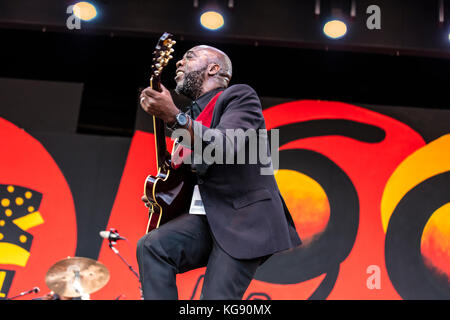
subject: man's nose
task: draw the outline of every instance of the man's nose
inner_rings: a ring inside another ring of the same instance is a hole
[[[176,68],[178,68],[182,65],[184,64],[184,60],[182,59],[183,60],[179,60],[176,64]]]

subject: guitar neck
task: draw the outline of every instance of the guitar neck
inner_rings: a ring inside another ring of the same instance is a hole
[[[153,116],[153,124],[155,140],[157,167],[158,170],[165,170],[168,165],[168,159],[170,158],[170,154],[167,150],[165,135],[165,122],[157,117]],[[154,79],[153,76],[150,80],[150,84],[151,88],[157,91],[161,92],[161,85],[159,79]]]

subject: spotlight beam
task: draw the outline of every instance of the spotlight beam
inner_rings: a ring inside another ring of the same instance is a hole
[[[323,31],[326,36],[332,39],[338,39],[343,37],[347,32],[347,27],[345,23],[339,20],[331,20],[324,24]]]
[[[223,16],[219,12],[213,11],[207,11],[202,14],[200,18],[200,22],[203,27],[209,30],[216,30],[221,28],[224,24],[224,20]]]
[[[84,21],[89,21],[96,17],[97,15],[97,11],[95,7],[95,6],[88,2],[84,1],[80,2],[77,2],[73,7],[73,12],[76,17]]]

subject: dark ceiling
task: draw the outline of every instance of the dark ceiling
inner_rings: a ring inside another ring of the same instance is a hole
[[[159,34],[164,31],[169,31],[179,36],[197,39],[202,38],[232,42],[270,44],[288,46],[378,51],[390,53],[398,51],[402,54],[429,55],[450,57],[450,45],[448,40],[450,12],[450,0],[284,0],[280,1],[268,0],[168,0],[161,1],[151,0],[96,0],[92,2],[98,10],[98,17],[88,22],[82,22],[80,30],[72,30],[79,33],[90,32],[138,35]],[[68,18],[67,7],[71,4],[78,2],[73,0],[41,0],[37,1],[21,0],[1,0],[0,5],[0,23],[4,25],[53,30],[61,30],[68,31],[66,24]],[[207,31],[198,24],[200,14],[213,6],[224,14],[226,22],[224,27],[216,31]],[[338,14],[348,25],[348,34],[338,41],[328,39],[322,32],[323,23]],[[380,29],[368,29],[367,22],[373,14],[368,8],[375,5],[379,8]],[[439,22],[439,3],[442,3],[444,23]],[[315,15],[316,5],[319,10],[319,15]],[[353,7],[354,16],[350,15]],[[193,6],[198,2],[198,7]]]
[[[152,51],[162,31],[174,32],[176,40],[175,62],[188,49],[201,43],[213,45],[227,52],[233,62],[233,83],[247,83],[254,87],[260,96],[296,99],[312,99],[335,100],[355,103],[444,109],[450,107],[447,91],[450,68],[450,41],[445,38],[448,19],[441,27],[438,23],[438,1],[376,1],[382,11],[382,30],[368,30],[365,26],[366,14],[365,9],[372,1],[356,1],[357,15],[350,24],[348,36],[338,41],[326,39],[320,29],[321,22],[332,5],[348,6],[350,1],[321,1],[322,15],[316,18],[314,14],[314,0],[296,1],[253,1],[235,0],[233,9],[227,8],[227,1],[217,1],[225,7],[227,25],[224,30],[214,33],[201,29],[197,22],[199,12],[208,1],[199,0],[200,8],[194,8],[191,0],[179,1],[93,1],[101,14],[90,22],[82,22],[81,30],[68,30],[65,25],[68,15],[64,10],[72,1],[1,1],[0,2],[0,36],[2,49],[0,53],[0,77],[77,82],[85,84],[79,121],[79,132],[126,135],[131,134],[134,125],[139,87],[146,87]],[[173,89],[174,62],[163,73],[164,85]],[[450,6],[444,1],[448,13]]]

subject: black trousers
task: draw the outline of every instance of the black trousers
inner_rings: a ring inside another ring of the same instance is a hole
[[[236,300],[242,298],[252,279],[259,265],[269,257],[245,260],[235,259],[222,250],[213,236],[205,216],[185,213],[154,230],[147,234],[139,240],[137,248],[137,257],[144,299],[160,299],[173,300],[178,299],[178,293],[176,285],[176,274],[185,272],[200,267],[207,267],[204,279],[201,299],[217,299]]]

